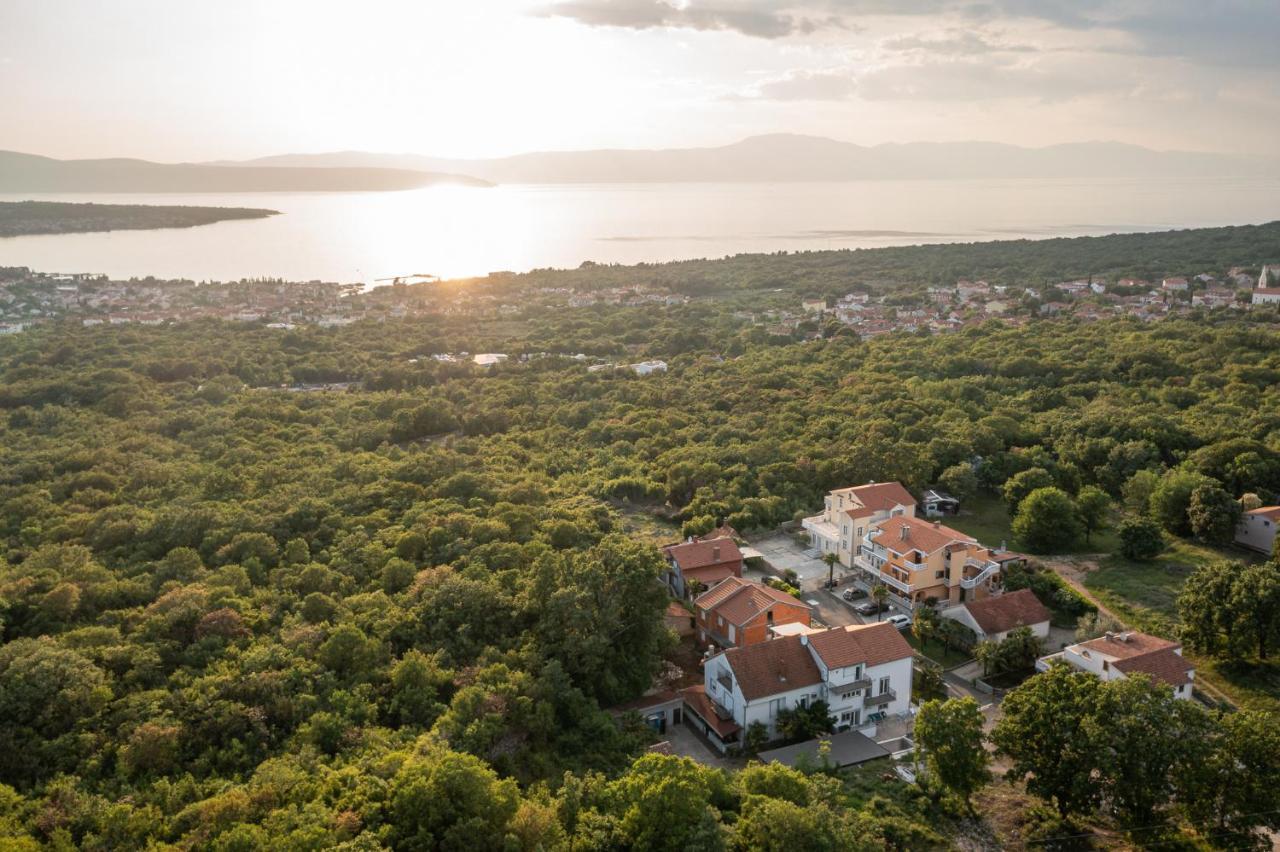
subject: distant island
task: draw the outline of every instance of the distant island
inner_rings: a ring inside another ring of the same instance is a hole
[[[793,134],[753,136],[725,146],[655,150],[627,149],[535,152],[494,159],[446,159],[415,154],[383,154],[351,151],[322,154],[289,154],[227,164],[247,168],[278,167],[388,167],[464,173],[498,183],[587,183],[819,181],[943,179],[1168,178],[1276,176],[1280,171],[1277,161],[1202,152],[1161,151],[1115,142],[1082,142],[1032,148],[990,141],[897,143],[866,146],[821,137]]]
[[[18,202],[0,202],[0,238],[30,235],[193,227],[227,220],[256,219],[277,215],[280,211],[257,208],[139,205],[22,201]]]
[[[487,181],[463,175],[401,168],[373,167],[293,167],[271,166],[230,167],[206,164],[165,164],[133,159],[62,160],[10,151],[0,151],[0,192],[187,193],[210,192],[300,192],[389,191],[414,189],[436,184],[455,184],[471,186],[489,186]]]

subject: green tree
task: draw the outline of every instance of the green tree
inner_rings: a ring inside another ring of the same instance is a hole
[[[1012,530],[1016,539],[1033,552],[1040,553],[1059,552],[1070,548],[1079,540],[1082,526],[1076,506],[1066,493],[1056,487],[1045,487],[1033,491],[1022,500],[1012,524]]]
[[[1151,512],[1151,504],[1152,496],[1159,485],[1161,480],[1160,474],[1152,470],[1143,469],[1135,472],[1124,484],[1121,490],[1124,507],[1129,512],[1135,515],[1146,515]]]
[[[1090,737],[1088,723],[1096,714],[1101,701],[1101,683],[1094,675],[1076,671],[1060,664],[1028,680],[1008,694],[1002,703],[1002,715],[992,731],[992,742],[1010,759],[1011,767],[1006,775],[1012,780],[1025,780],[1028,791],[1053,803],[1062,817],[1091,812],[1099,800],[1101,792],[1093,777],[1095,769],[1105,762],[1103,747]]]
[[[1238,636],[1244,641],[1252,641],[1259,659],[1265,661],[1273,642],[1280,638],[1280,559],[1266,563],[1249,566],[1240,571],[1235,580],[1228,605],[1235,616]]]
[[[1043,488],[1054,487],[1057,483],[1049,471],[1041,467],[1032,467],[1015,474],[1004,483],[1002,490],[1002,494],[1010,515],[1016,515],[1023,501],[1033,492]]]
[[[1156,558],[1164,549],[1165,545],[1163,532],[1159,524],[1148,516],[1125,519],[1120,525],[1118,531],[1122,554],[1125,558],[1136,561],[1146,561]]]
[[[1202,713],[1194,729],[1188,724],[1186,743],[1192,748],[1175,776],[1179,805],[1199,832],[1216,839],[1226,848],[1267,849],[1272,841],[1263,832],[1280,830],[1280,730],[1270,714],[1254,710],[1212,716]]]
[[[828,704],[821,699],[804,706],[796,706],[785,708],[779,711],[776,718],[776,726],[779,733],[784,739],[797,742],[812,739],[821,734],[830,733],[832,726]]]
[[[1111,499],[1102,489],[1095,486],[1084,486],[1079,491],[1074,500],[1085,531],[1086,543],[1090,542],[1093,533],[1106,528],[1108,516],[1111,509]]]
[[[970,500],[978,491],[978,480],[972,465],[967,462],[961,462],[946,468],[939,476],[939,485],[960,501]]]
[[[433,746],[423,755],[407,759],[391,781],[388,793],[387,813],[390,839],[394,848],[470,852],[474,850],[501,850],[507,848],[508,827],[519,806],[519,791],[513,779],[502,780],[478,758]]]
[[[1241,512],[1240,504],[1223,489],[1215,485],[1200,485],[1192,491],[1188,511],[1188,522],[1192,533],[1209,544],[1222,545],[1229,543],[1233,540]]]
[[[1238,620],[1235,608],[1238,599],[1235,593],[1235,586],[1244,566],[1239,563],[1220,560],[1198,566],[1184,583],[1176,602],[1183,639],[1192,649],[1215,655],[1224,650],[1233,654],[1238,647],[1235,641]]]
[[[918,754],[923,753],[928,777],[962,799],[971,810],[971,795],[989,781],[990,756],[984,746],[983,726],[984,718],[976,701],[967,697],[962,699],[930,700],[921,705],[914,724],[914,740]]]
[[[1216,486],[1216,482],[1203,474],[1187,469],[1173,469],[1163,475],[1150,496],[1150,505],[1152,516],[1167,530],[1176,535],[1187,535],[1191,533],[1190,521],[1188,515],[1193,492],[1203,486]]]

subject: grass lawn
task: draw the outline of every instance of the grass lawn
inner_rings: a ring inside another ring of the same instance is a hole
[[[989,547],[999,547],[1002,542],[1011,549],[1017,549],[1017,544],[1011,529],[1012,520],[1003,499],[985,494],[970,499],[963,504],[960,514],[948,519],[942,519],[946,525],[974,537]],[[1068,553],[1096,553],[1113,552],[1119,549],[1119,541],[1114,529],[1120,518],[1116,515],[1109,528],[1094,533],[1088,543],[1083,540]]]
[[[987,546],[998,547],[1003,540],[1010,548],[1013,543],[1013,536],[1010,528],[1011,520],[1003,500],[990,495],[982,494],[964,502],[959,515],[941,519],[946,525],[974,537]]]
[[[903,636],[912,647],[934,662],[946,669],[966,663],[973,658],[970,654],[954,649],[946,651],[941,643],[936,641],[930,641],[927,646],[922,646],[917,637],[910,630],[901,632]]]

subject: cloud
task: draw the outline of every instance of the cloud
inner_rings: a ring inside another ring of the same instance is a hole
[[[687,29],[705,31],[732,31],[759,38],[774,39],[797,33],[808,33],[824,27],[841,26],[835,19],[818,20],[797,16],[776,7],[774,3],[725,0],[716,3],[655,0],[567,0],[540,8],[536,14],[551,17],[565,17],[590,26],[606,26],[641,30],[658,28]]]
[[[896,52],[918,52],[932,55],[973,56],[1001,52],[1005,53],[1014,52],[1024,53],[1037,52],[1039,48],[1024,44],[1008,44],[991,41],[985,36],[970,30],[955,30],[933,37],[924,37],[918,34],[897,37],[886,40],[881,45],[885,50]]]
[[[1105,31],[1127,39],[1127,48],[1132,54],[1176,57],[1203,64],[1247,65],[1280,71],[1280,15],[1273,0],[563,0],[540,7],[535,14],[573,19],[585,25],[643,29],[659,28],[728,31],[763,39],[776,39],[838,29],[860,29],[866,19],[916,19],[929,24],[947,23],[979,27],[1016,20],[1038,22],[1076,33],[1080,48],[1094,48],[1080,33]],[[980,52],[985,45],[978,34],[928,46],[939,52]]]
[[[731,98],[737,100],[798,101],[838,101],[850,99],[856,92],[856,83],[852,74],[847,70],[815,71],[799,70],[790,72],[780,77],[764,81],[751,88],[748,92]]]
[[[924,62],[883,66],[858,76],[856,80],[858,97],[868,101],[911,100],[940,102],[987,101],[1010,99],[1028,99],[1043,102],[1059,102],[1103,93],[1123,97],[1137,93],[1141,85],[1120,67],[1111,67],[1104,63],[1082,63],[1069,59],[1057,60],[1013,61],[984,57],[932,59]]]

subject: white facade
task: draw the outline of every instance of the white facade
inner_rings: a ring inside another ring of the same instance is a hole
[[[781,710],[808,706],[819,700],[826,701],[835,732],[874,725],[874,717],[901,716],[909,713],[912,685],[912,656],[872,666],[862,664],[830,670],[808,642],[808,635],[799,637],[814,659],[821,676],[818,682],[798,684],[794,688],[747,700],[724,652],[707,660],[704,666],[704,684],[708,697],[730,714],[734,722],[744,730],[756,722],[764,725],[771,740],[778,738],[777,719]]]
[[[1235,542],[1249,548],[1270,555],[1274,553],[1274,547],[1280,522],[1280,507],[1269,507],[1262,509],[1248,511],[1243,514],[1236,530]]]

